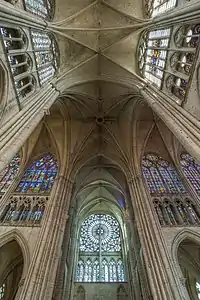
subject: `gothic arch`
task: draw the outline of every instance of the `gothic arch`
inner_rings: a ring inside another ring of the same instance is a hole
[[[172,243],[171,249],[172,259],[175,264],[176,265],[179,276],[179,278],[183,277],[183,275],[179,264],[178,257],[178,249],[181,243],[182,242],[187,239],[191,240],[200,245],[200,233],[198,233],[190,229],[184,229],[176,235]]]
[[[14,229],[0,236],[0,248],[2,247],[13,240],[17,242],[22,252],[23,256],[24,264],[23,268],[22,279],[25,278],[26,274],[27,274],[30,263],[30,253],[27,241],[22,233],[17,229]]]

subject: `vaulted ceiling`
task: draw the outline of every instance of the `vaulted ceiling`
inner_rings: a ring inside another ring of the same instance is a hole
[[[51,109],[50,115],[45,118],[45,123],[49,133],[54,137],[61,163],[67,152],[72,176],[75,180],[74,198],[75,196],[79,203],[90,205],[90,200],[96,208],[101,198],[105,200],[104,209],[106,201],[126,201],[129,197],[126,180],[131,176],[132,168],[135,159],[140,167],[141,154],[155,123],[155,116],[145,103],[140,94],[139,90],[143,87],[144,81],[138,74],[137,49],[141,33],[152,22],[144,18],[143,0],[110,0],[106,1],[76,0],[56,0],[56,6],[54,22],[50,26],[56,37],[60,53],[60,68],[55,85],[62,92]]]

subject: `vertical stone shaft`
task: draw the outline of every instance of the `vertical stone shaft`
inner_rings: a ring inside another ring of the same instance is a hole
[[[53,188],[46,213],[44,217],[42,225],[38,239],[26,279],[19,300],[48,300],[52,298],[58,265],[61,255],[61,248],[63,240],[64,232],[67,220],[67,212],[68,202],[71,196],[72,182],[62,176],[58,176]]]
[[[142,175],[133,176],[133,179],[129,182],[129,186],[132,200],[133,208],[135,212],[135,216],[138,227],[138,231],[143,251],[147,271],[152,294],[155,300],[181,300],[183,295],[182,296],[181,292],[178,287],[178,282],[174,274],[174,271],[166,248],[165,247],[164,240],[162,235],[161,228],[157,219],[154,209],[153,204],[150,198],[147,194],[142,180]]]
[[[200,161],[200,122],[191,115],[181,107],[168,98],[159,91],[158,90],[154,91],[152,87],[147,87],[143,90],[140,91],[145,100],[152,109],[162,120],[165,124],[172,132],[178,140],[185,148],[189,153],[199,161]]]

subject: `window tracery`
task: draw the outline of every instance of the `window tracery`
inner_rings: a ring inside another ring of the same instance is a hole
[[[35,56],[38,73],[41,86],[42,85],[43,85],[51,79],[55,74],[57,67],[57,48],[56,43],[53,37],[47,33],[41,32],[31,31],[31,33],[33,45]]]
[[[147,154],[143,157],[142,162],[142,169],[144,178],[150,193],[153,194],[172,194],[185,193],[185,189],[183,184],[179,177],[179,176],[174,166],[172,165],[166,160],[154,154]]]
[[[9,164],[6,167],[1,173],[0,171],[0,192],[2,193],[6,192],[10,185],[13,181],[17,174],[19,170],[20,162],[20,155],[18,154],[16,154]]]
[[[26,11],[27,11],[33,14],[46,20],[51,20],[53,16],[53,12],[54,2],[53,0],[24,0],[24,4]]]
[[[179,48],[182,47],[191,48],[191,51],[193,48],[197,48],[197,47],[199,43],[200,28],[200,24],[194,24],[192,25],[185,25],[180,27],[175,34],[175,43]]]
[[[162,198],[154,198],[153,201],[156,212],[158,216],[159,221],[162,226],[199,226],[200,224],[200,213],[197,207],[190,198],[184,197],[183,198],[177,197],[173,198],[175,197],[167,198],[169,197],[166,197]]]
[[[27,43],[27,38],[24,32],[20,28],[14,29],[16,28],[1,27],[1,34],[5,48],[7,53],[11,71],[13,77],[16,90],[19,97],[24,98],[34,90],[35,86],[35,80],[32,74],[32,62],[30,56],[26,53]]]
[[[161,88],[162,81],[163,79],[166,61],[170,35],[172,30],[168,28],[166,29],[161,29],[152,31],[148,33],[144,36],[139,48],[139,66],[140,70],[144,77],[145,77],[153,83],[159,88]]]
[[[169,75],[166,81],[166,86],[169,92],[177,97],[181,100],[180,104],[181,104],[185,97],[188,87],[188,79],[181,78],[174,75]]]
[[[122,253],[119,223],[115,218],[109,215],[100,214],[96,214],[88,217],[83,223],[80,230],[79,253],[79,258],[77,266],[76,280],[80,282],[121,282],[125,281],[125,277],[124,264],[122,258]]]
[[[51,190],[57,174],[58,166],[57,160],[50,154],[46,154],[41,158],[33,162],[31,166],[27,168],[24,174],[22,179],[19,184],[16,190],[16,192],[25,193],[49,193]]]
[[[180,157],[180,159],[181,167],[185,176],[197,193],[200,193],[200,163],[199,163],[193,159],[193,157],[187,153],[182,153]]]

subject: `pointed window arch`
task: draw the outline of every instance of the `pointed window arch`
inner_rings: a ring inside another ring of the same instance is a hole
[[[49,193],[51,190],[57,174],[58,168],[58,164],[56,159],[49,153],[37,160],[34,161],[26,170],[21,181],[20,182],[16,190],[16,192],[25,193]]]
[[[193,158],[190,154],[186,153],[182,153],[180,157],[181,169],[182,167],[183,172],[187,179],[193,187],[197,192],[198,193],[200,193],[200,163],[199,163],[193,159]]]
[[[77,295],[76,299],[79,300],[85,300],[85,290],[83,286],[79,286],[78,290],[77,291]]]
[[[143,158],[142,163],[142,167],[143,175],[150,193],[153,194],[173,194],[186,193],[185,188],[181,180],[180,179],[175,167],[161,157],[158,156],[154,154],[146,154]]]
[[[115,218],[110,215],[102,214],[95,214],[89,216],[82,224],[80,231],[79,246],[79,258],[77,266],[76,281],[81,282],[125,282],[125,277],[124,264],[122,254],[122,250],[120,230],[120,226],[118,222]],[[81,272],[80,270],[84,270]]]
[[[19,170],[20,164],[20,155],[18,154],[16,154],[9,164],[6,167],[1,173],[0,171],[0,192],[6,192],[8,188],[13,181],[17,174]]]

